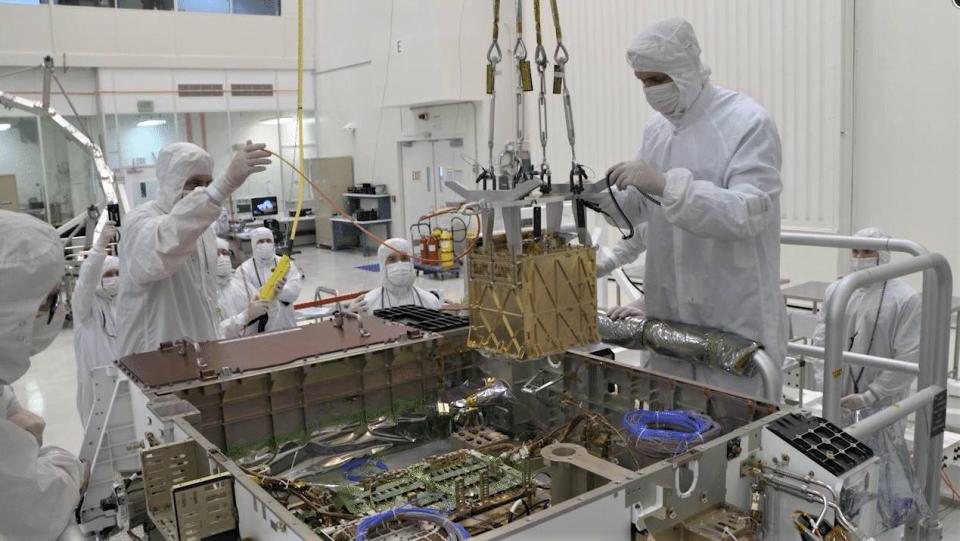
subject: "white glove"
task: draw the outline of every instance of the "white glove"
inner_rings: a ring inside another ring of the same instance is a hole
[[[857,411],[863,409],[867,405],[866,400],[862,394],[851,394],[841,398],[840,402],[840,406],[845,409],[852,411]]]
[[[246,310],[247,318],[248,322],[268,313],[271,303],[267,300],[258,298],[250,302]]]
[[[615,320],[620,319],[625,319],[631,317],[645,317],[645,305],[642,298],[630,304],[613,308],[607,312],[608,317]]]
[[[43,444],[43,434],[45,427],[45,420],[41,417],[28,410],[21,407],[15,409],[8,415],[7,420],[25,430],[35,437],[38,443],[41,448]]]
[[[352,300],[348,305],[346,309],[351,312],[359,314],[365,313],[368,309],[367,301],[366,303],[364,296],[359,296]]]
[[[255,144],[248,140],[245,146],[235,154],[223,175],[212,182],[207,188],[207,192],[214,201],[221,204],[251,175],[258,172],[264,171],[271,162],[269,158],[270,153],[265,150],[266,145],[262,143]]]
[[[661,196],[664,191],[666,180],[663,174],[645,161],[637,160],[626,162],[622,162],[610,168],[607,172],[610,182],[622,190],[626,190],[630,186],[636,187],[639,191],[649,194]]]
[[[106,253],[108,245],[116,240],[117,234],[116,226],[112,222],[107,222],[104,226],[93,247],[94,251],[101,253]]]

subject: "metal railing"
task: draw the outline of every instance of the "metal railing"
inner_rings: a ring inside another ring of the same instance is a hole
[[[853,362],[904,371],[909,370],[898,360],[844,353],[844,331],[848,302],[854,291],[868,285],[919,272],[923,274],[920,344],[917,393],[900,403],[889,406],[846,430],[859,438],[866,437],[914,412],[918,415],[914,426],[932,428],[934,398],[946,389],[950,325],[950,306],[952,295],[952,276],[949,264],[942,255],[929,253],[921,244],[907,240],[783,232],[781,236],[781,244],[902,252],[915,256],[907,261],[887,264],[851,273],[841,279],[823,306],[826,313],[826,336],[823,350],[824,364],[823,417],[839,425],[842,364]],[[917,478],[923,481],[923,494],[932,512],[907,529],[909,539],[939,540],[943,530],[935,510],[939,509],[943,435],[941,430],[927,437],[917,433],[914,443],[914,463]]]

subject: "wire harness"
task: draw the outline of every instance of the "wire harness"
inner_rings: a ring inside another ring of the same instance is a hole
[[[366,541],[372,528],[392,520],[429,522],[436,525],[447,533],[447,540],[453,541],[467,540],[470,536],[466,529],[451,520],[439,511],[427,508],[408,507],[404,506],[366,517],[359,522],[356,532],[356,541]]]
[[[719,435],[722,429],[721,425],[706,415],[684,410],[664,410],[660,411],[639,409],[635,409],[624,414],[623,427],[635,437],[634,444],[638,451],[648,456],[661,457],[673,456],[685,452],[691,447],[701,444]]]

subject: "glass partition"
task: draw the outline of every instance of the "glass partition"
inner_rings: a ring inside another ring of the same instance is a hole
[[[0,173],[0,209],[27,212],[46,221],[46,212],[42,153],[37,119],[32,117],[0,117]]]

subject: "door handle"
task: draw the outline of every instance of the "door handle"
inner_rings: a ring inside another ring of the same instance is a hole
[[[438,191],[441,192],[443,191],[443,185],[445,178],[444,168],[440,165],[438,168]]]
[[[426,171],[426,183],[427,193],[431,192],[431,168],[427,166]]]

